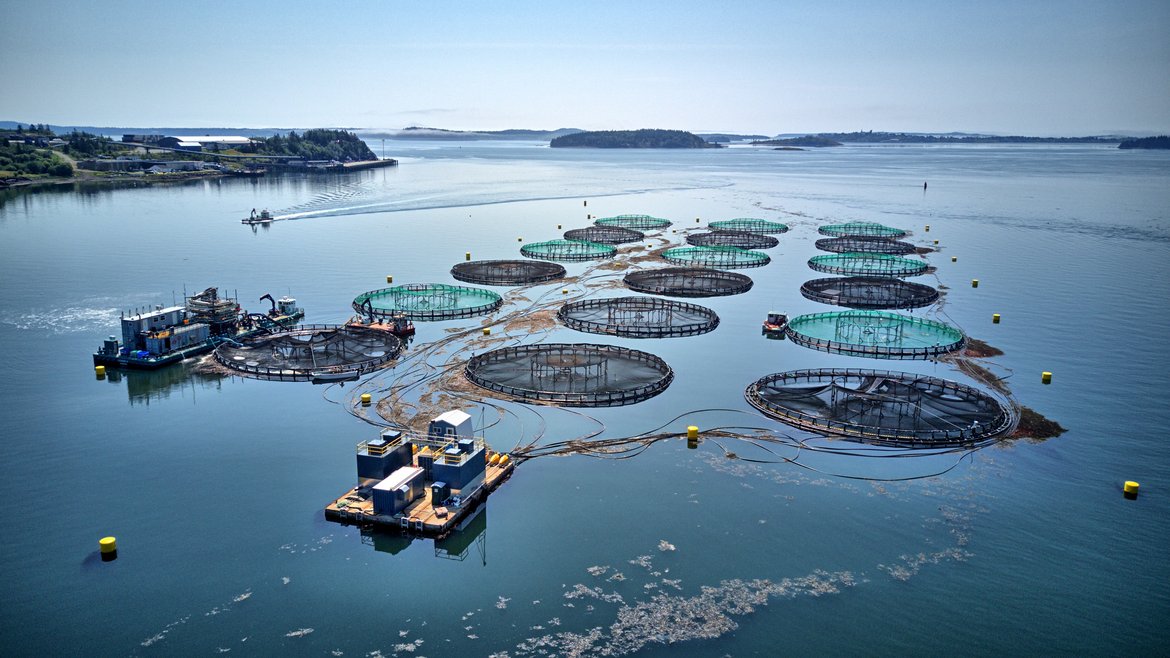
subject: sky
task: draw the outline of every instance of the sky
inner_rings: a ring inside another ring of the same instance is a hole
[[[310,2],[259,0],[244,2],[0,0],[0,120],[73,125],[153,127],[335,127],[393,129],[414,125],[476,130],[571,127],[591,130],[657,128],[766,134],[871,130],[1072,136],[1123,133],[1170,133],[1170,0],[985,0],[965,2],[774,0],[760,2],[618,1],[389,0]]]

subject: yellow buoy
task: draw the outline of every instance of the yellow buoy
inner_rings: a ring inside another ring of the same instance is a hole
[[[979,284],[979,280],[977,279],[973,279],[971,283],[972,288],[978,288]]]
[[[387,275],[386,278],[386,282],[389,283],[393,283],[393,276],[391,275]]]
[[[100,379],[106,377],[106,367],[103,365],[96,365],[95,368],[95,373],[96,377]]]
[[[699,435],[699,427],[691,425],[687,427],[687,439],[697,439]]]
[[[957,258],[956,256],[952,256],[951,258],[951,262],[957,262]]]
[[[465,259],[466,261],[470,261],[471,259],[471,252],[465,252]]]
[[[372,398],[371,394],[367,393],[363,393],[360,397],[361,397],[361,404],[364,406],[368,406],[372,403]]]
[[[487,327],[483,328],[482,332],[484,336],[487,336],[491,334],[491,330],[490,327]]]
[[[567,289],[562,289],[562,294],[568,294],[569,292],[570,291],[566,288]]]
[[[1123,490],[1125,494],[1132,496],[1137,496],[1139,489],[1139,483],[1135,481],[1125,481]]]
[[[557,227],[558,230],[560,230],[562,229],[562,225],[560,224],[558,224]]]
[[[939,244],[939,240],[935,240],[934,239],[933,244],[937,246]]]
[[[929,232],[930,228],[930,225],[925,225],[925,231],[928,232]]]
[[[696,223],[700,223],[700,218],[698,217],[696,217]]]
[[[99,548],[101,553],[106,554],[114,553],[117,549],[116,542],[116,538],[112,536],[109,536],[99,539]]]
[[[500,456],[499,465],[503,466],[508,463],[510,457],[506,454],[504,454]]]
[[[583,202],[583,206],[587,207],[587,200],[584,200]]]
[[[1042,384],[1050,384],[1052,379],[1052,373],[1048,371],[1044,371],[1042,374]]]
[[[993,314],[992,318],[992,322],[996,324],[999,324],[1001,320],[1001,315],[999,314]]]
[[[522,242],[523,240],[523,238],[522,237],[518,237],[518,242]]]

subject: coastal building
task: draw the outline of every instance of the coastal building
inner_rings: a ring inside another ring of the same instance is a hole
[[[167,136],[158,141],[158,145],[170,148],[181,148],[187,150],[193,150],[196,144],[202,151],[219,151],[233,149],[239,149],[250,146],[256,140],[243,136],[218,136],[206,135],[204,136]]]

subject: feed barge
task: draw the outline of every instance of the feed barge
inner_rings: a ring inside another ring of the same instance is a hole
[[[121,315],[121,339],[111,335],[93,355],[94,365],[141,369],[157,369],[212,350],[220,343],[295,326],[305,314],[294,298],[286,296],[277,301],[267,294],[259,299],[271,301],[272,307],[267,313],[248,313],[232,298],[220,296],[217,288],[212,287],[185,299],[184,305],[168,307],[156,306],[153,310]]]
[[[325,519],[340,523],[404,531],[412,535],[442,537],[457,529],[461,521],[473,514],[492,492],[511,476],[516,464],[508,455],[490,451],[482,438],[472,436],[471,416],[460,410],[451,410],[431,420],[426,436],[412,436],[400,430],[387,429],[375,440],[362,442],[356,445],[358,484],[324,508]]]

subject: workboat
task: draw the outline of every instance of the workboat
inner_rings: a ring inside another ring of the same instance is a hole
[[[762,332],[765,337],[773,339],[783,339],[788,322],[788,315],[775,312],[769,312],[767,318],[762,327]]]
[[[254,208],[249,217],[242,219],[241,222],[248,225],[265,224],[269,224],[275,219],[268,209],[264,209],[258,214]]]

